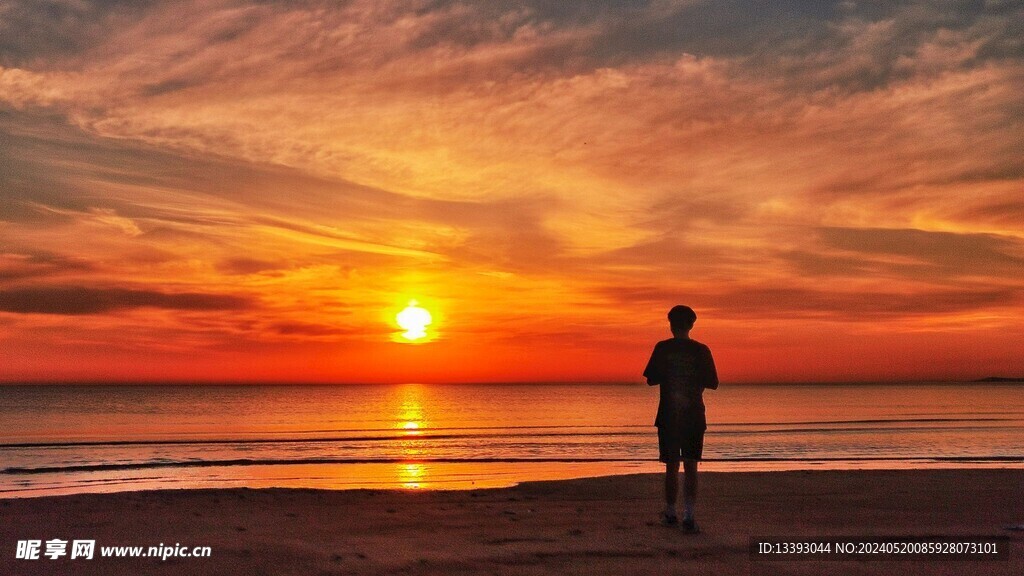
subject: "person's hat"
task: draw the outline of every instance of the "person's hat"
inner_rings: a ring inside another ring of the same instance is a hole
[[[671,326],[680,326],[684,327],[693,325],[697,318],[696,314],[690,306],[678,305],[672,308],[667,315]]]

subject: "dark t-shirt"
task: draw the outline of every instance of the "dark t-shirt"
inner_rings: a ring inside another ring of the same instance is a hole
[[[651,385],[660,385],[660,400],[655,425],[675,427],[694,425],[704,425],[705,409],[702,396],[703,389],[716,389],[718,385],[718,377],[710,349],[700,342],[687,338],[672,338],[657,343],[643,374]]]

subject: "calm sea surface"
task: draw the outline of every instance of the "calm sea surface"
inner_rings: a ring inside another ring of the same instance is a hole
[[[408,385],[266,386],[0,386],[0,498],[160,488],[297,486],[327,488],[410,488],[435,489],[505,486],[521,481],[659,470],[654,423],[658,389],[640,385]],[[1024,385],[963,383],[919,384],[895,383],[888,385],[727,385],[705,394],[709,423],[702,469],[724,471],[844,468],[1024,467]]]

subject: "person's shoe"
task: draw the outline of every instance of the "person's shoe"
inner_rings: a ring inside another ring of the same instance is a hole
[[[684,519],[681,525],[681,528],[684,533],[691,534],[696,534],[700,533],[700,529],[693,519]]]
[[[678,516],[674,513],[670,513],[667,511],[663,511],[661,514],[661,520],[663,525],[668,526],[673,526],[679,523]]]

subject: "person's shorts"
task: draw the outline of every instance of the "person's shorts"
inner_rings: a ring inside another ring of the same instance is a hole
[[[681,460],[700,460],[702,455],[704,435],[706,430],[706,422],[695,422],[684,426],[664,427],[658,427],[659,453],[659,461],[667,463],[675,463]]]

